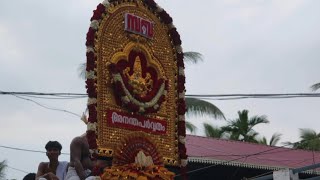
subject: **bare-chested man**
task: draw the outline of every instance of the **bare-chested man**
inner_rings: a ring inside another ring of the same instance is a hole
[[[86,136],[86,134],[83,135],[78,137],[75,137],[72,141],[70,145],[70,161],[68,170],[66,178],[66,180],[85,180],[89,175],[91,171],[92,167],[92,163],[90,158],[89,145]]]
[[[36,176],[36,180],[43,180],[41,179],[50,180],[61,180],[65,179],[68,162],[64,161],[58,161],[58,158],[61,153],[61,151],[62,147],[60,143],[56,141],[50,141],[46,144],[45,148],[46,150],[46,154],[49,160],[49,162],[41,162],[38,167],[38,170]]]

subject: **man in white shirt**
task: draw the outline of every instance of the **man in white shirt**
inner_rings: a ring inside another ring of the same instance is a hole
[[[58,158],[61,153],[61,151],[62,147],[60,143],[56,141],[50,141],[45,145],[46,153],[47,157],[49,158],[49,162],[41,162],[38,167],[38,170],[36,176],[36,180],[64,180],[66,175],[66,171],[68,166],[68,162],[64,161],[58,161]]]

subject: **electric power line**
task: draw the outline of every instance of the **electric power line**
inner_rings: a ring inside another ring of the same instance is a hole
[[[320,93],[287,93],[281,94],[277,93],[273,94],[268,93],[264,94],[260,93],[258,94],[204,94],[200,95],[194,94],[184,95],[187,97],[193,98],[197,98],[211,100],[233,100],[242,99],[255,98],[272,99],[293,98],[311,98],[320,97]],[[66,99],[87,98],[87,94],[79,93],[54,93],[32,92],[8,92],[0,91],[0,95],[12,95],[29,96],[35,98],[41,98],[41,96],[54,96],[56,97],[51,99]],[[45,97],[45,99],[50,99],[52,98]]]
[[[12,93],[4,92],[0,90],[0,93],[9,94],[15,96],[17,98],[32,102],[36,104],[37,105],[50,110],[58,111],[68,113],[76,116],[81,118],[81,116],[73,112],[67,110],[55,108],[49,107],[38,102],[28,98],[22,97],[16,94],[20,94],[18,93]],[[31,94],[33,93],[28,93]]]
[[[30,173],[29,172],[16,168],[12,167],[7,165],[6,167],[7,167],[14,170],[25,173],[26,174]]]
[[[46,153],[46,151],[33,150],[20,148],[13,147],[0,145],[1,148],[4,148],[14,150],[22,151],[29,152],[42,153]],[[70,153],[62,153],[60,154],[66,155],[70,155]]]

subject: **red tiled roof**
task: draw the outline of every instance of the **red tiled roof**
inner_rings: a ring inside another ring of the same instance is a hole
[[[316,152],[301,150],[296,150],[288,148],[263,145],[238,141],[227,140],[212,138],[203,137],[191,135],[187,135],[186,139],[186,143],[187,153],[189,157],[189,161],[194,162],[210,163],[215,164],[231,165],[273,170],[283,168],[296,168],[311,165],[315,163],[320,163],[320,152]]]

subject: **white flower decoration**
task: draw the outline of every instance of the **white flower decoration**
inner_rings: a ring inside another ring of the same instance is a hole
[[[179,121],[185,121],[185,116],[183,115],[179,115]]]
[[[96,104],[97,103],[97,99],[95,98],[88,98],[88,100],[87,105]]]
[[[86,71],[86,79],[95,79],[95,77],[96,79],[95,72],[91,70],[92,71]]]
[[[148,108],[154,106],[158,101],[163,94],[166,93],[165,88],[165,83],[162,83],[160,87],[158,92],[157,93],[151,100],[152,101],[146,102],[144,103],[139,101],[131,95],[131,94],[127,88],[126,88],[122,78],[120,74],[119,73],[113,74],[112,74],[114,82],[120,82],[126,96],[128,97],[129,101],[138,106],[144,108]]]
[[[183,51],[182,47],[179,45],[175,47],[177,48],[176,49],[178,53],[182,53]]]
[[[159,107],[159,105],[157,104],[153,106],[154,109],[158,109]]]
[[[179,136],[179,142],[183,144],[187,143],[186,142],[186,137],[184,136]]]
[[[95,20],[91,21],[90,27],[96,30],[98,29],[99,25],[99,21],[98,20]]]
[[[180,99],[184,99],[185,97],[185,92],[181,92],[183,93],[179,93],[179,97]]]
[[[179,73],[179,75],[185,76],[184,68],[183,67],[179,67],[179,71],[178,69]]]
[[[163,7],[162,9],[158,4],[157,7],[156,12],[158,12],[158,13],[163,11]]]
[[[97,129],[97,125],[95,121],[95,123],[90,123],[90,121],[87,125],[87,130],[90,131],[95,131],[96,133]]]
[[[141,108],[140,106],[139,111],[141,113],[145,112],[145,110],[142,106]]]
[[[122,96],[124,97],[121,97],[122,102],[127,103],[131,102],[130,101],[130,99],[126,96]]]
[[[174,23],[171,23],[167,26],[169,26],[169,29],[177,28],[172,24]]]
[[[164,90],[163,95],[167,96],[165,95],[167,95],[167,90]]]
[[[94,48],[91,46],[87,46],[87,51],[85,52],[94,52]]]
[[[106,8],[110,5],[109,1],[108,0],[104,0],[102,3]]]

